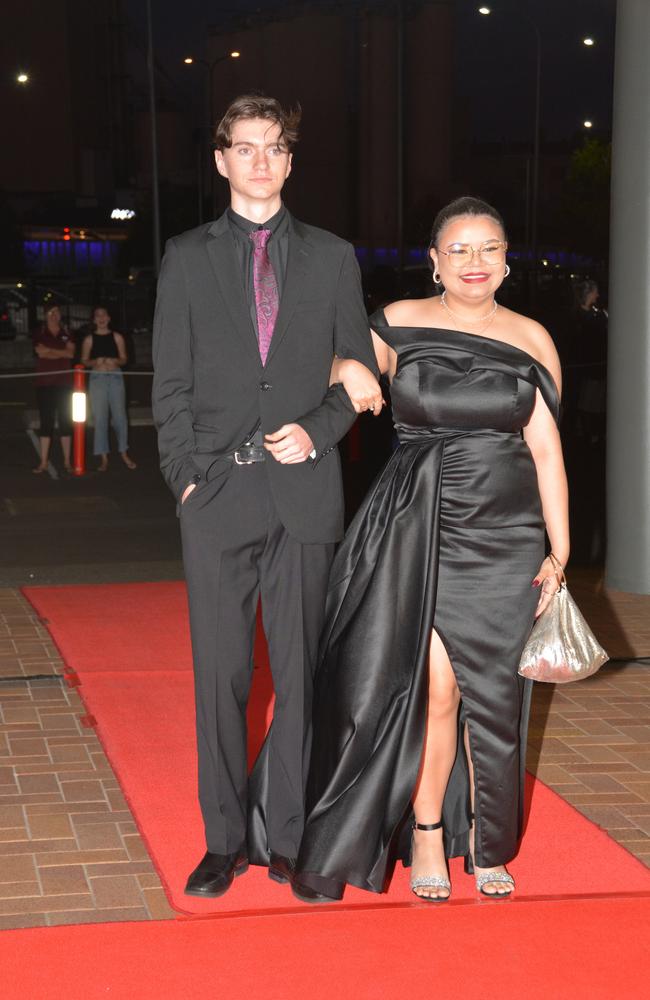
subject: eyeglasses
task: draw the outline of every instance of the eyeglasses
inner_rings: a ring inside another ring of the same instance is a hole
[[[505,241],[488,240],[476,248],[468,244],[459,243],[448,246],[446,250],[438,251],[448,257],[451,266],[459,268],[471,263],[475,252],[485,264],[490,266],[499,264],[503,261],[508,245]]]

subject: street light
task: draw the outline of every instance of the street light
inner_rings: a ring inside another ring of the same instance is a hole
[[[159,275],[161,259],[161,239],[158,156],[157,119],[157,108],[155,90],[155,62],[151,0],[146,0],[147,38],[147,72],[149,95],[150,134],[151,144],[151,181],[153,224],[152,228],[153,246],[153,261],[155,276]]]
[[[192,65],[197,62],[209,69],[211,69],[218,63],[231,58],[235,59],[240,58],[241,52],[237,50],[234,50],[226,55],[217,57],[213,62],[209,62],[200,57],[195,57],[190,55],[185,57],[183,60],[184,64],[188,65]]]
[[[591,129],[593,126],[593,122],[590,120],[587,120],[583,121],[583,127],[587,129]]]
[[[591,47],[595,45],[595,39],[591,37],[586,37],[582,39],[583,45],[587,47]]]
[[[199,63],[208,71],[208,135],[214,127],[214,70],[217,65],[227,60],[240,58],[242,52],[234,50],[225,55],[219,56],[209,62],[202,58],[189,55],[184,58],[184,64],[190,66]],[[213,213],[215,212],[215,191],[214,166],[210,174],[210,181],[211,197]],[[199,223],[203,222],[202,213],[202,200],[201,183],[199,183]]]
[[[541,67],[542,55],[541,34],[537,23],[529,16],[521,11],[517,15],[530,25],[534,31],[536,50],[535,73],[534,112],[533,143],[533,155],[530,216],[530,250],[534,269],[537,261],[538,247],[538,205],[539,183],[540,147],[540,115],[541,93]],[[481,7],[478,11],[485,15],[493,13],[490,7]],[[536,291],[535,281],[533,281],[532,289],[533,298]]]
[[[209,80],[209,110],[210,128],[214,126],[213,87],[213,75],[215,67],[220,63],[232,59],[237,59],[241,57],[241,52],[236,49],[225,55],[219,56],[210,62],[199,57],[187,56],[183,59],[184,64],[190,66],[199,63],[208,70]]]
[[[29,74],[25,72],[21,71],[16,76],[16,82],[21,85],[26,85],[30,80]]]

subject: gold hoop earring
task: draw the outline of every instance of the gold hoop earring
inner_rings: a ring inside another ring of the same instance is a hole
[[[433,280],[435,284],[441,284],[441,279],[440,274],[436,269],[433,274]]]
[[[507,264],[506,263],[504,276],[506,279],[509,275],[511,271],[510,266]]]

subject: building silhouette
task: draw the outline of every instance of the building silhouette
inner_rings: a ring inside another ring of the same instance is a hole
[[[293,4],[234,20],[210,30],[206,58],[209,63],[234,50],[241,50],[241,58],[218,63],[213,74],[214,89],[209,101],[217,118],[234,96],[256,89],[303,109],[302,137],[294,156],[294,173],[287,182],[286,199],[294,214],[370,248],[396,248],[402,239],[407,243],[426,241],[433,213],[448,196],[451,162],[451,96],[452,2],[422,2],[402,4],[402,26],[395,2],[363,3]],[[218,208],[223,208],[228,190],[221,184]],[[403,172],[400,199],[400,146]]]

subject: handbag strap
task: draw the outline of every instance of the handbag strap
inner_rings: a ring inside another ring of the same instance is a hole
[[[562,565],[552,551],[550,552],[549,557],[554,568],[554,574],[556,577],[560,590],[563,586],[567,586],[566,576]]]

